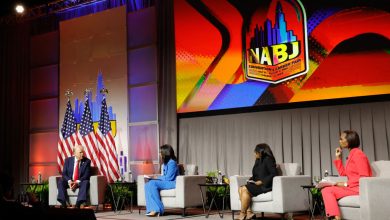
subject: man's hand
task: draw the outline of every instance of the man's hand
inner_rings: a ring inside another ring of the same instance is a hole
[[[70,189],[74,191],[78,188],[78,183],[75,181],[71,181],[69,185]]]

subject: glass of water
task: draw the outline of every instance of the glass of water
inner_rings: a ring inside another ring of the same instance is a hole
[[[317,185],[321,180],[320,176],[313,176],[313,184]]]

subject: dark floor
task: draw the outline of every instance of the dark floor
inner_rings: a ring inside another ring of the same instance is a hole
[[[128,210],[124,210],[120,212],[106,211],[100,211],[96,213],[97,220],[122,219],[138,220],[141,219],[153,219],[153,217],[149,217],[145,216],[145,210],[141,210],[140,215],[139,212],[138,207],[134,207],[132,213]],[[167,209],[163,217],[159,215],[158,220],[181,219],[193,219],[195,220],[206,219],[202,208],[188,208],[186,211],[186,216],[184,217],[181,216],[181,209]],[[216,210],[212,210],[210,215],[208,219],[224,219],[231,220],[232,216],[231,211],[227,210],[223,211],[223,218],[220,218]],[[306,220],[310,219],[306,211],[299,213],[293,213],[292,217],[287,214],[285,215],[285,219]],[[261,218],[261,213],[257,214],[257,219],[271,220],[272,219],[281,219],[281,216],[277,214],[265,213],[263,218]],[[239,213],[236,211],[234,217],[237,218]],[[322,219],[319,215],[314,219]]]

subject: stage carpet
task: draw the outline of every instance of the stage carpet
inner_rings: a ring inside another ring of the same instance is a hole
[[[100,211],[95,213],[97,220],[114,220],[118,219],[137,220],[146,219],[153,220],[151,219],[162,220],[181,219],[198,220],[202,220],[206,219],[201,208],[189,208],[186,212],[186,216],[184,217],[181,216],[181,210],[178,209],[176,210],[173,209],[167,210],[164,216],[154,217],[156,218],[145,216],[145,210],[141,210],[141,214],[139,214],[138,209],[134,209],[132,214],[129,210],[124,210],[120,212],[106,211]],[[266,213],[264,218],[261,218],[261,214],[257,214],[258,219],[267,220],[273,220],[280,219],[280,215],[272,214],[268,214]],[[303,220],[310,219],[307,213],[295,213],[290,219],[299,220]],[[223,219],[230,220],[232,219],[231,211],[225,209]],[[221,219],[216,211],[212,211],[208,219]],[[239,213],[237,211],[235,214],[235,218],[237,218]],[[284,219],[289,219],[287,213]],[[318,215],[316,219],[321,219]]]

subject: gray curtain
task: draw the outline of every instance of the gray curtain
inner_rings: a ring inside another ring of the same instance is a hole
[[[158,81],[159,88],[158,92],[159,96],[159,105],[158,109],[159,123],[159,137],[160,145],[169,144],[173,146],[177,153],[177,129],[176,106],[176,77],[175,61],[174,32],[173,9],[173,0],[162,0],[157,2],[157,15],[158,21],[157,25],[158,57],[158,69],[159,83]]]
[[[369,103],[333,106],[305,108],[249,113],[191,118],[184,118],[179,120],[179,148],[180,156],[179,161],[185,164],[197,164],[201,173],[219,169],[227,175],[250,175],[254,161],[254,155],[253,151],[256,144],[264,142],[270,145],[278,163],[285,162],[296,162],[302,166],[302,172],[307,175],[320,176],[327,170],[331,174],[338,175],[332,162],[335,148],[339,146],[339,132],[349,129],[355,130],[359,133],[361,140],[361,147],[371,161],[378,160],[389,160],[390,156],[390,102],[378,102],[376,103]],[[348,154],[347,150],[343,154],[344,161]]]

